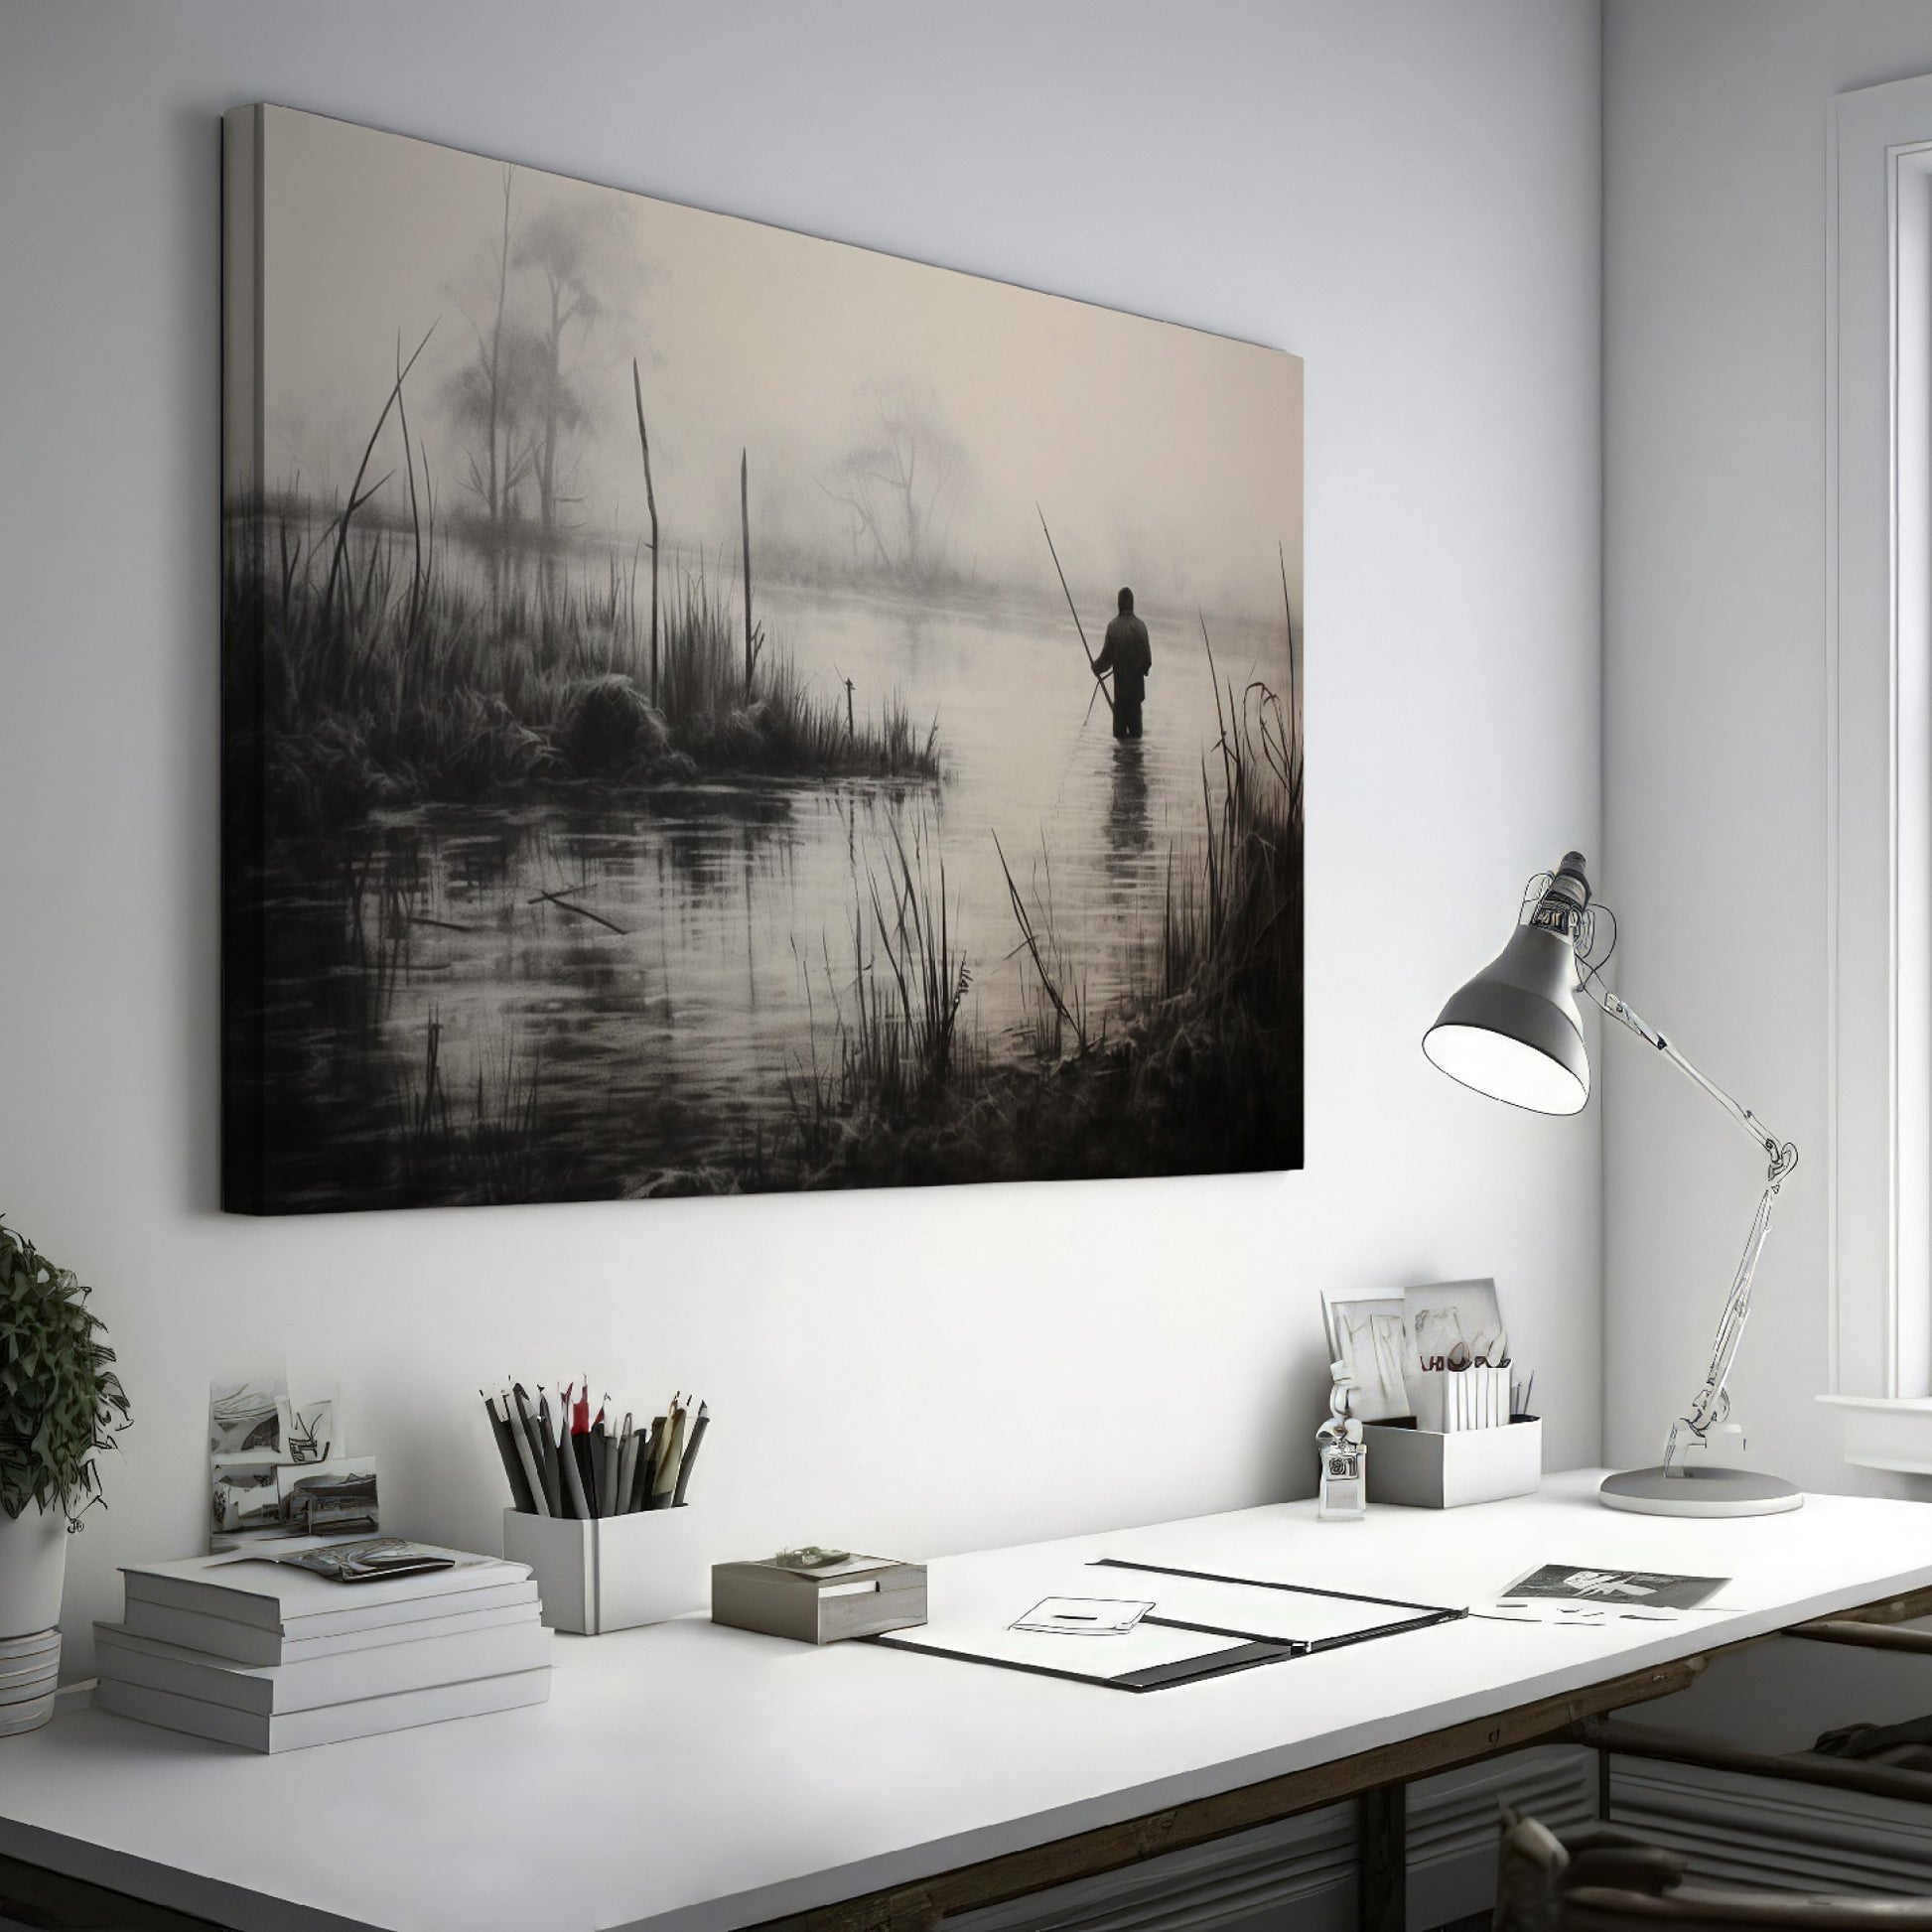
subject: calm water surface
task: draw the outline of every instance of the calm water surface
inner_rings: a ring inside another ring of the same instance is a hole
[[[699,783],[610,810],[561,806],[425,810],[379,817],[356,856],[298,850],[271,887],[279,912],[327,929],[320,956],[337,962],[275,986],[270,1025],[316,1088],[314,1140],[297,1158],[318,1197],[340,1187],[337,1140],[376,1139],[395,1130],[370,1094],[420,1092],[433,1028],[440,1081],[456,1117],[535,1087],[541,1134],[573,1149],[589,1193],[637,1192],[670,1171],[734,1166],[785,1125],[805,1080],[839,1066],[839,1017],[855,1000],[855,915],[865,906],[864,954],[872,958],[871,881],[889,893],[897,836],[924,867],[936,900],[942,862],[948,917],[973,979],[961,1017],[994,1055],[1021,1053],[1036,984],[1017,931],[994,836],[1097,1022],[1151,972],[1170,876],[1199,844],[1203,817],[1201,759],[1216,738],[1214,696],[1197,625],[1151,614],[1154,655],[1143,741],[1116,744],[1104,700],[1095,702],[1069,620],[833,598],[776,588],[760,596],[760,617],[817,689],[830,695],[850,676],[862,715],[897,688],[921,726],[936,714],[946,766],[940,785]],[[1222,680],[1284,679],[1281,631],[1214,626]]]

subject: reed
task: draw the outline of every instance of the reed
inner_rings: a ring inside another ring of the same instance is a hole
[[[847,1108],[858,1106],[887,1122],[901,1122],[939,1102],[955,1077],[971,1075],[974,1054],[960,1037],[959,1015],[972,983],[970,964],[955,937],[943,859],[928,866],[926,831],[916,827],[909,847],[896,825],[883,869],[869,867],[865,896],[855,907],[853,1021],[842,1041],[842,1099]]]
[[[1167,909],[1145,981],[1097,1025],[1053,929],[1050,883],[1028,897],[996,840],[1019,939],[1039,990],[1025,1058],[1000,1060],[962,1022],[958,999],[936,996],[967,983],[944,908],[944,874],[920,833],[910,851],[901,843],[855,908],[853,998],[840,1000],[828,958],[823,971],[843,1051],[836,1075],[814,1062],[792,1082],[793,1141],[780,1160],[766,1149],[747,1186],[924,1182],[1191,1173],[1296,1166],[1302,1161],[1302,770],[1293,719],[1280,693],[1257,683],[1219,691],[1220,732],[1202,767],[1202,827],[1172,852]],[[938,897],[923,883],[938,869]]]
[[[397,1204],[498,1204],[540,1197],[544,1179],[539,1131],[540,1065],[520,1055],[514,1035],[506,1034],[497,1052],[479,1052],[473,1088],[454,1089],[443,1068],[443,1024],[433,1012],[426,1027],[421,1067],[398,1081],[394,1102],[397,1116],[395,1189]]]
[[[930,834],[920,823],[907,841],[895,825],[890,849],[876,866],[868,862],[865,889],[854,898],[852,968],[845,998],[828,949],[822,949],[822,974],[840,1049],[836,1069],[818,1060],[815,1003],[810,1061],[787,1074],[792,1146],[762,1153],[753,1184],[781,1184],[770,1176],[774,1164],[787,1174],[882,1146],[978,1089],[984,1045],[961,1021],[974,973],[956,931],[943,861],[929,856]],[[799,959],[808,1002],[813,1002],[813,962]]]
[[[1038,1058],[1057,1062],[1065,1056],[1067,1032],[1073,1035],[1076,1057],[1083,1057],[1093,1048],[1088,1030],[1088,1006],[1084,978],[1068,970],[1063,953],[1052,941],[1050,872],[1041,917],[1037,922],[1018,887],[996,832],[993,839],[1022,940],[1016,951],[1025,950],[1034,966],[1038,992],[1033,1008],[1032,1045]]]
[[[841,692],[809,690],[788,651],[765,650],[755,695],[746,697],[739,614],[700,566],[666,586],[660,621],[658,703],[648,699],[648,621],[628,571],[615,557],[571,571],[542,569],[535,556],[513,552],[487,573],[478,571],[462,540],[422,526],[347,530],[341,516],[316,536],[314,517],[286,504],[260,511],[261,528],[231,527],[222,589],[227,694],[243,730],[258,715],[265,812],[275,831],[325,831],[387,804],[509,798],[544,786],[674,783],[702,772],[784,777],[855,776],[927,783],[940,770],[936,727],[920,734],[895,694],[873,715],[848,718]]]
[[[859,776],[929,783],[940,774],[936,726],[921,739],[892,693],[876,718],[859,719],[834,689],[817,695],[754,618],[747,457],[741,460],[742,612],[699,565],[665,589],[640,382],[632,377],[651,525],[648,613],[638,611],[639,538],[625,571],[615,549],[602,560],[548,549],[492,526],[474,541],[437,525],[429,468],[410,435],[404,388],[427,339],[397,367],[345,501],[320,506],[293,488],[233,505],[226,520],[223,578],[224,694],[236,725],[231,744],[270,833],[326,831],[391,803],[507,798],[542,786],[642,786],[687,780],[701,772],[789,777]],[[394,472],[367,481],[392,416],[407,472],[407,522],[382,518],[379,498]]]

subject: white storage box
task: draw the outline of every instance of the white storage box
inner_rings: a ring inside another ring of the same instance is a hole
[[[1541,1419],[1519,1416],[1505,1427],[1442,1433],[1420,1429],[1408,1419],[1364,1425],[1368,1502],[1444,1508],[1496,1500],[1537,1491],[1541,1476]]]
[[[503,1521],[504,1558],[528,1565],[540,1589],[542,1622],[560,1631],[595,1634],[661,1621],[708,1606],[709,1574],[696,1510],[683,1506],[585,1521],[530,1515],[506,1508]]]

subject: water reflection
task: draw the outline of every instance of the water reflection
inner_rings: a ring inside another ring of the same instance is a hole
[[[1109,807],[1105,823],[1106,862],[1109,875],[1122,891],[1131,891],[1139,884],[1154,840],[1149,820],[1150,787],[1142,740],[1112,740],[1112,773]]]
[[[277,1189],[294,1204],[339,1205],[384,1196],[409,1123],[440,1105],[459,1123],[529,1103],[543,1144],[534,1192],[603,1196],[646,1189],[671,1171],[733,1168],[788,1121],[801,1069],[839,1063],[838,1026],[855,988],[854,927],[898,839],[943,859],[953,931],[963,935],[974,982],[961,1020],[994,1055],[1023,1051],[1031,991],[992,835],[998,833],[1023,892],[1049,914],[1053,940],[1098,1018],[1144,979],[1161,927],[1171,853],[1201,836],[1200,759],[1216,731],[1205,660],[1193,676],[1176,642],[1142,740],[1118,742],[1091,716],[1086,679],[1063,623],[989,611],[925,612],[773,592],[767,604],[806,672],[820,657],[853,678],[861,709],[903,690],[917,715],[937,712],[948,762],[937,790],[846,781],[817,785],[699,783],[625,802],[421,809],[376,816],[353,839],[282,850],[269,885],[268,1067]],[[1224,668],[1278,647],[1263,631],[1215,635]]]

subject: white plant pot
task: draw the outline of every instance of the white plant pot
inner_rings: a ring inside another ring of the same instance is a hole
[[[50,1630],[59,1623],[64,1584],[68,1537],[66,1513],[57,1508],[46,1512],[33,1505],[13,1519],[0,1510],[0,1641]]]

